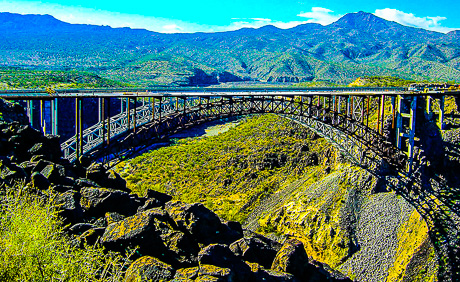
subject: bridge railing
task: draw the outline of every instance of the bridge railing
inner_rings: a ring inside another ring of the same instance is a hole
[[[122,112],[114,116],[110,117],[110,129],[107,128],[107,120],[101,121],[88,128],[83,131],[83,139],[81,140],[83,147],[83,154],[88,152],[101,145],[106,141],[117,137],[136,127],[139,127],[154,120],[159,120],[162,115],[167,116],[178,112],[189,111],[200,105],[201,101],[198,97],[187,98],[184,105],[184,99],[177,99],[173,97],[167,97],[158,102],[145,104],[134,109],[130,109],[129,113],[127,112]],[[70,138],[61,144],[61,149],[65,158],[72,162],[76,160],[77,156],[77,148],[79,145],[77,141],[77,134]],[[209,99],[216,100],[219,98],[211,97]]]

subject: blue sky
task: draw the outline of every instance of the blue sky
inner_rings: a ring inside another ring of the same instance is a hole
[[[340,0],[210,0],[136,0],[122,1],[100,0],[65,0],[31,1],[0,0],[0,11],[27,14],[49,14],[65,22],[104,25],[115,27],[145,28],[149,30],[161,32],[210,32],[234,30],[244,27],[259,27],[269,24],[282,28],[289,28],[304,23],[313,22],[325,25],[331,23],[347,13],[362,11],[369,12],[386,19],[398,22],[402,24],[442,32],[446,32],[460,28],[460,2],[456,0],[444,0],[432,1],[424,0],[412,1],[390,0],[356,1],[352,2]]]

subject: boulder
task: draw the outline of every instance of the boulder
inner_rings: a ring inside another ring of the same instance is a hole
[[[234,281],[235,279],[234,273],[228,268],[223,268],[212,265],[209,265],[203,264],[199,266],[199,268],[197,280],[199,281],[203,280],[204,277],[209,276],[210,276],[217,279],[212,281]],[[202,280],[198,278],[203,277]]]
[[[220,243],[229,245],[233,242],[242,238],[243,236],[243,231],[240,223],[232,221],[230,222],[224,222],[220,227],[220,228],[219,232],[214,241],[217,243]]]
[[[242,238],[235,242],[230,245],[230,248],[235,255],[242,258],[243,260],[257,263],[261,265],[265,268],[270,268],[277,253],[277,250],[257,237],[251,237],[249,238]]]
[[[116,212],[126,216],[133,215],[137,210],[137,206],[131,205],[131,198],[129,194],[125,192],[111,189],[99,188],[86,187],[81,189],[81,198],[80,202],[87,215],[97,217],[104,216],[106,212]]]
[[[140,212],[153,208],[165,206],[163,205],[165,204],[158,200],[153,198],[154,199],[147,199],[144,203],[144,205],[139,207],[138,210],[138,212]]]
[[[147,254],[152,255],[165,254],[166,249],[160,237],[161,233],[166,233],[171,229],[169,224],[167,223],[169,219],[166,213],[160,209],[153,209],[140,213],[139,213],[108,225],[102,237],[101,242],[103,246],[110,250],[117,251],[123,251],[128,247],[134,247],[138,246],[140,254]]]
[[[106,224],[109,225],[111,224],[125,219],[125,216],[122,215],[118,213],[114,212],[107,212],[105,215]]]
[[[87,168],[86,173],[86,178],[98,184],[98,186],[125,191],[126,192],[131,192],[126,186],[126,181],[118,175],[119,174],[111,170],[109,172],[101,163],[94,163]]]
[[[125,282],[131,282],[154,281],[167,281],[171,280],[174,276],[174,269],[169,265],[161,261],[156,258],[149,256],[144,256],[139,258],[133,263],[130,266],[126,272],[125,277]]]
[[[41,174],[45,176],[48,180],[50,183],[54,183],[55,184],[60,183],[61,179],[66,177],[65,169],[64,166],[57,164],[48,164],[41,172]]]
[[[24,170],[26,174],[30,176],[32,173],[32,171],[35,167],[36,165],[37,164],[29,161],[25,161],[21,163],[20,162],[19,167],[20,167]]]
[[[175,259],[182,267],[186,266],[197,265],[197,255],[200,249],[197,243],[188,235],[180,231],[174,230],[170,232],[160,235],[161,238],[168,250],[175,254]]]
[[[101,188],[97,183],[91,180],[84,178],[79,178],[75,180],[75,186],[79,189],[86,187],[94,187]]]
[[[63,193],[58,194],[54,200],[54,202],[57,207],[59,215],[64,218],[64,223],[75,223],[83,221],[83,210],[80,205],[80,193],[71,190]]]
[[[198,242],[207,244],[213,242],[217,242],[216,238],[219,234],[222,228],[222,224],[218,216],[200,203],[186,204],[176,201],[172,201],[167,203],[165,208],[169,215],[174,221],[179,229],[184,232],[191,235]]]
[[[231,269],[234,273],[237,280],[242,281],[249,281],[251,277],[251,271],[250,267],[241,260],[235,256],[228,246],[221,244],[211,244],[201,250],[198,254],[198,260],[200,266],[205,265],[213,265],[222,268],[227,268]]]
[[[169,195],[164,193],[148,189],[146,194],[147,198],[151,199],[155,199],[163,204],[163,205],[172,200],[172,196]]]
[[[41,172],[45,167],[49,165],[53,165],[53,163],[49,161],[42,159],[41,159],[37,161],[29,161],[34,164],[35,164],[35,166],[32,170],[32,172]]]
[[[0,99],[0,113],[2,113],[2,115],[0,115],[0,123],[6,122],[5,123],[17,122],[24,125],[28,124],[28,118],[22,106],[16,103],[9,102],[3,99]]]
[[[191,267],[189,268],[185,268],[177,269],[176,273],[175,274],[175,280],[172,281],[194,280],[198,277],[199,270],[199,267]]]
[[[279,282],[290,281],[294,282],[295,281],[299,281],[291,274],[268,269],[264,269],[262,266],[257,263],[253,263],[249,262],[244,262],[249,266],[252,272],[253,276],[253,281],[258,281]]]
[[[288,239],[283,245],[277,254],[273,262],[271,269],[276,271],[285,272],[293,274],[296,278],[302,281],[327,281],[329,277],[326,273],[318,271],[317,267],[310,263],[308,256],[303,245],[299,240],[295,239]]]
[[[10,185],[14,185],[15,183],[19,181],[24,181],[24,183],[27,179],[27,175],[23,168],[22,168],[14,163],[5,158],[6,159],[0,159],[0,180],[2,180],[8,184]]]
[[[40,190],[45,190],[49,188],[50,184],[49,180],[39,172],[33,172],[31,176],[31,182],[33,187]]]

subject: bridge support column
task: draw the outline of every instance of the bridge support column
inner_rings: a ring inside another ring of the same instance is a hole
[[[425,112],[427,116],[431,119],[435,113],[436,115],[437,113],[437,120],[436,124],[440,130],[443,130],[445,125],[444,122],[444,114],[445,100],[445,96],[436,97],[426,96],[426,103]],[[439,107],[440,108],[436,111],[437,110],[432,110],[432,101],[436,101]]]
[[[100,107],[99,112],[100,118],[99,122],[101,123],[102,135],[102,144],[103,146],[106,140],[106,135],[105,118],[105,102],[106,98],[100,98],[99,103]]]
[[[107,146],[111,145],[110,144],[111,132],[110,119],[111,119],[110,115],[111,111],[110,112],[111,99],[109,98],[108,97],[106,101],[107,107]]]
[[[32,127],[34,126],[33,109],[34,109],[33,104],[33,100],[26,100],[27,106],[27,115],[29,119],[29,122]]]
[[[40,127],[42,132],[46,135],[46,125],[44,109],[44,105],[45,101],[44,100],[40,100]]]
[[[409,174],[411,171],[414,154],[415,124],[416,118],[417,96],[408,96],[398,95],[397,109],[396,144],[398,148],[402,149],[406,149],[406,153],[408,156],[409,161],[408,162],[409,167],[407,169]],[[403,147],[407,144],[407,148]]]
[[[126,101],[126,108],[127,124],[127,130],[129,131],[131,128],[131,119],[130,102],[130,98],[127,98]]]
[[[134,98],[134,106],[133,123],[134,123],[133,126],[133,132],[136,133],[137,125],[137,98]]]
[[[75,141],[76,147],[76,156],[77,162],[83,153],[83,143],[82,112],[82,102],[81,98],[76,98],[75,101],[75,106],[76,104],[75,111],[75,127],[76,135],[75,133],[76,139],[76,143]]]
[[[159,116],[158,122],[161,123],[162,115],[162,97],[160,97],[159,100],[159,106],[158,110]]]
[[[441,96],[439,102],[439,108],[438,122],[437,124],[440,130],[443,130],[444,128],[444,112],[445,100],[445,96]]]
[[[55,99],[51,100],[51,112],[50,116],[51,124],[51,134],[56,135],[58,135],[58,100],[57,98],[53,98]]]
[[[392,129],[395,129],[395,125],[396,111],[396,96],[391,96],[392,113]]]

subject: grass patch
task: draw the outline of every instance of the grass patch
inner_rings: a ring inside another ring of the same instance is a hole
[[[104,253],[101,248],[87,246],[83,249],[71,246],[69,239],[62,231],[62,223],[57,215],[56,210],[49,199],[44,199],[28,192],[25,188],[19,188],[4,191],[1,196],[0,219],[0,281],[122,281],[123,270],[127,265],[128,261],[112,253]]]

